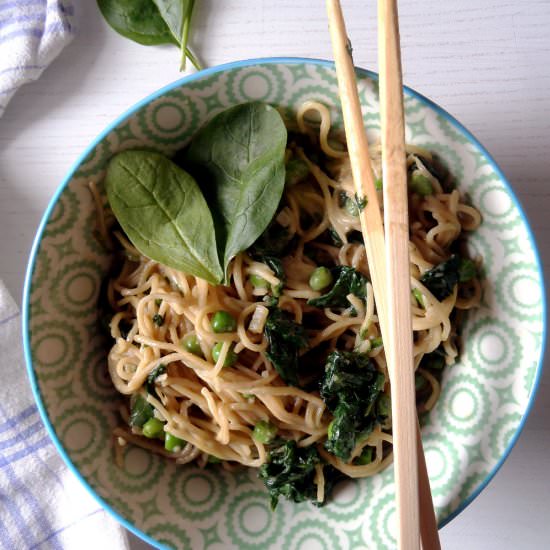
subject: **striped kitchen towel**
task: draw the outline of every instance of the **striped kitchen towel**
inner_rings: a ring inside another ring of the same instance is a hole
[[[74,9],[71,0],[0,0],[0,115],[1,117],[9,101],[22,84],[38,79],[42,72],[71,40],[74,34]]]
[[[91,550],[100,549],[118,550],[128,548],[124,529],[101,509],[65,465],[55,449],[42,423],[32,396],[25,369],[21,344],[20,315],[16,305],[0,280],[0,549],[12,550],[45,549]]]

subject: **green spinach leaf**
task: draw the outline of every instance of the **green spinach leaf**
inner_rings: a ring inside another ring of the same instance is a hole
[[[211,213],[203,196],[193,177],[159,153],[143,151],[125,151],[112,158],[108,167],[105,182],[109,202],[117,219],[131,241],[142,254],[158,262],[202,278],[213,284],[219,283],[223,275],[216,252],[215,231]]]
[[[314,482],[315,474],[315,466],[321,462],[319,454],[314,446],[299,448],[294,440],[289,440],[270,451],[268,461],[260,467],[259,474],[269,492],[271,500],[271,509],[276,509],[278,498],[282,496],[293,502],[302,502],[308,500],[316,501],[317,489]]]
[[[307,346],[307,338],[303,326],[293,321],[288,313],[278,308],[272,308],[266,322],[264,330],[269,346],[266,354],[281,377],[287,383],[294,386],[299,386],[298,375],[298,354],[299,350]]]
[[[423,274],[420,280],[431,293],[440,301],[452,294],[456,285],[460,282],[465,282],[473,278],[476,274],[475,264],[470,260],[453,254],[449,259],[439,264]]]
[[[333,414],[333,419],[328,430],[328,437],[324,447],[330,452],[343,460],[348,460],[359,438],[367,437],[377,423],[377,415],[374,405],[384,385],[384,376],[376,368],[366,355],[357,352],[335,351],[328,356],[325,368],[325,373],[320,385],[320,393],[328,408]]]
[[[129,421],[130,426],[142,427],[148,420],[154,416],[154,407],[140,394],[133,394],[131,398],[131,411]]]
[[[195,0],[152,0],[159,12],[166,25],[179,45],[181,50],[181,65],[180,70],[185,69],[186,62],[186,58],[189,57],[195,66],[199,69],[191,53],[187,47],[191,19],[194,7]]]
[[[215,221],[219,255],[223,262],[223,269],[227,282],[229,262],[241,251],[251,246],[263,232],[274,216],[283,193],[285,176],[284,156],[287,137],[286,128],[279,113],[272,107],[264,103],[254,102],[239,105],[226,110],[216,116],[201,129],[193,139],[189,148],[183,156],[185,167],[197,179],[212,209]]]
[[[351,306],[346,296],[352,294],[362,299],[366,297],[366,288],[367,278],[350,266],[338,266],[330,270],[335,281],[329,292],[319,297],[308,300],[308,304],[319,308],[336,307],[345,308]]]
[[[113,29],[124,37],[144,45],[173,44],[179,45],[179,41],[173,36],[156,6],[151,0],[98,0],[98,6],[104,18]]]
[[[158,395],[156,391],[156,379],[163,374],[167,373],[167,367],[163,364],[159,364],[147,377],[146,382],[146,386],[147,392],[153,396],[158,399]]]
[[[97,0],[100,11],[107,22],[115,31],[127,38],[143,45],[175,44],[181,48],[182,56],[181,69],[185,69],[185,60],[187,56],[198,70],[202,69],[199,62],[187,46],[191,16],[194,5],[194,0]]]

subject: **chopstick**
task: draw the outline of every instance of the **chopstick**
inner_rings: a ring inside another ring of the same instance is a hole
[[[396,0],[378,0],[378,13],[381,134],[386,262],[388,283],[387,292],[387,326],[389,339],[384,346],[390,375],[392,399],[392,430],[394,443],[396,496],[398,515],[398,548],[419,549],[420,531],[419,512],[418,473],[414,365],[412,333],[407,178],[400,50]]]
[[[368,144],[361,113],[353,64],[349,48],[342,11],[338,0],[326,0],[330,32],[334,53],[349,153],[356,193],[369,199],[364,210],[360,212],[360,220],[383,338],[386,345],[390,342],[388,323],[386,271],[384,233],[368,150]],[[409,433],[404,445],[394,437],[394,447],[396,466],[397,503],[399,523],[399,548],[418,548],[418,506],[420,501],[420,530],[424,550],[439,550],[440,546],[425,460],[423,452],[419,426],[415,408],[413,414],[413,428],[410,427],[410,402],[404,419]],[[394,61],[389,67],[398,69],[398,92],[402,95],[397,20],[394,18],[394,32],[389,37],[395,43],[392,52]],[[395,372],[390,368],[393,408],[401,402],[394,387]],[[412,356],[412,332],[410,314],[410,287],[404,303],[409,304],[409,317],[406,324],[409,328],[410,352]],[[397,101],[401,119],[399,132],[404,135],[402,98],[400,94]],[[404,472],[411,472],[412,478],[404,487],[401,483]],[[409,270],[408,247],[408,221],[406,226],[407,274]],[[413,372],[412,366],[406,378],[409,382]],[[406,391],[410,400],[410,387]],[[397,477],[398,468],[402,477]],[[412,443],[410,434],[415,435]],[[414,404],[414,389],[413,385],[413,408]],[[417,476],[419,484],[416,490]],[[391,15],[396,15],[395,8]]]

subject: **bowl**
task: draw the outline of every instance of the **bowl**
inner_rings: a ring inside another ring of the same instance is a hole
[[[180,548],[240,548],[331,549],[390,548],[395,545],[395,516],[393,468],[371,478],[340,483],[331,502],[323,507],[282,502],[273,513],[269,508],[267,493],[253,470],[227,473],[215,468],[178,467],[135,447],[126,452],[124,469],[115,466],[110,432],[118,422],[116,394],[106,369],[106,345],[97,327],[97,298],[110,258],[94,238],[95,210],[87,182],[101,183],[108,160],[116,151],[143,146],[169,154],[182,147],[205,121],[226,107],[253,99],[293,109],[307,99],[317,99],[330,106],[336,124],[341,126],[335,67],[327,61],[291,58],[254,60],[223,65],[186,77],[156,92],[126,112],[93,141],[58,188],[43,217],[30,255],[24,291],[23,328],[25,355],[34,396],[49,433],[64,460],[98,502],[122,524],[151,544]],[[459,363],[444,371],[442,395],[424,423],[422,435],[438,520],[442,526],[464,509],[489,482],[510,452],[527,418],[540,376],[545,338],[543,280],[534,238],[518,200],[495,162],[470,132],[436,104],[410,89],[405,90],[406,140],[436,152],[459,182],[459,187],[481,211],[484,223],[467,239],[471,254],[483,257],[484,297],[480,308],[470,313],[463,327],[463,346]],[[370,139],[375,137],[379,129],[378,84],[376,74],[358,69],[358,86]]]

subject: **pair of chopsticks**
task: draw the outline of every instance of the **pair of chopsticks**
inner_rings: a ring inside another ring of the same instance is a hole
[[[357,196],[368,198],[367,205],[360,213],[360,220],[381,328],[391,385],[394,460],[398,527],[397,540],[399,549],[419,549],[421,539],[423,550],[440,549],[437,526],[421,439],[415,400],[409,248],[409,231],[403,97],[397,6],[397,0],[378,0],[380,95],[384,212],[383,226],[368,149],[368,144],[360,106],[354,69],[342,12],[339,0],[327,0],[327,8],[350,162]]]

